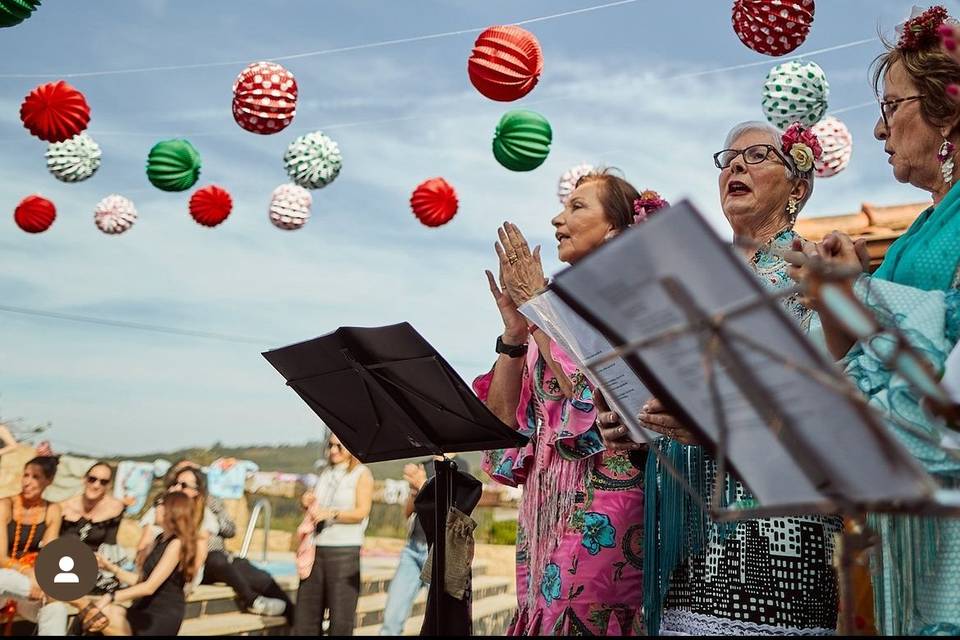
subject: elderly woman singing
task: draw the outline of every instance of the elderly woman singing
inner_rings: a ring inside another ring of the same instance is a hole
[[[833,635],[837,621],[838,587],[832,564],[833,535],[840,530],[840,518],[813,516],[756,519],[727,524],[715,523],[697,509],[678,482],[650,455],[648,461],[646,488],[647,536],[656,552],[645,554],[645,617],[650,634],[741,635]],[[796,218],[813,191],[813,162],[821,151],[816,136],[796,123],[783,133],[766,123],[748,122],[732,128],[721,151],[715,154],[722,210],[741,243],[744,260],[771,292],[792,285],[786,263],[775,250],[790,248],[798,236],[793,229]],[[718,478],[715,462],[695,441],[691,433],[654,398],[639,417],[648,427],[667,436],[657,445],[709,505],[717,483],[723,482],[723,506],[749,498],[747,489],[734,477]],[[614,449],[630,445],[616,413],[605,413],[600,416],[604,437]],[[805,330],[813,314],[794,296],[783,299],[784,310]]]
[[[531,438],[526,448],[486,452],[482,467],[499,483],[524,486],[517,537],[517,576],[518,614],[507,632],[512,635],[637,635],[641,630],[642,574],[643,460],[625,451],[607,451],[595,423],[597,415],[593,386],[569,357],[537,327],[530,327],[517,308],[529,300],[546,284],[537,248],[532,253],[517,226],[506,223],[497,244],[501,287],[487,271],[490,288],[505,325],[496,345],[500,355],[492,371],[476,380],[473,388],[499,418]],[[622,178],[603,171],[583,177],[554,220],[560,261],[573,264],[635,221],[665,204],[653,191],[640,194]]]

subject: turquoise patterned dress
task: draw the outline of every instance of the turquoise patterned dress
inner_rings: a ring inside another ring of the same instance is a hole
[[[892,245],[876,274],[859,278],[854,290],[885,326],[896,325],[939,372],[960,335],[960,294],[957,290],[960,257],[960,186],[955,185],[940,204],[922,213],[904,236]],[[882,634],[960,635],[960,520],[892,516],[871,516],[871,524],[881,535],[882,548],[874,570],[876,621]],[[944,425],[921,408],[918,396],[905,380],[884,365],[884,352],[890,348],[889,340],[879,336],[854,347],[841,362],[849,376],[881,414],[892,433],[945,488],[960,488],[960,459],[955,452],[941,445]]]

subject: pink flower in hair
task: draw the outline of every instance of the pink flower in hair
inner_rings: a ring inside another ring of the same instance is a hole
[[[799,171],[804,172],[812,170],[815,160],[819,159],[823,152],[817,135],[811,130],[803,127],[800,122],[793,122],[781,136],[781,143],[783,152],[791,157]]]
[[[634,200],[633,204],[634,214],[633,223],[637,224],[645,220],[656,211],[669,206],[669,203],[660,196],[656,191],[650,190],[644,190],[640,195],[640,197]]]

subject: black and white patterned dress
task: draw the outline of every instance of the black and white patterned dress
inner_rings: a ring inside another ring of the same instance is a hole
[[[690,553],[673,573],[662,615],[660,630],[661,635],[830,635],[835,633],[838,609],[838,584],[832,561],[835,535],[841,531],[842,519],[828,516],[797,516],[742,521],[724,535],[723,526],[707,521],[706,543],[700,553]],[[761,248],[749,264],[767,288],[775,290],[791,285],[784,260]],[[710,504],[717,479],[715,464],[708,454],[696,447],[686,447],[691,471],[698,466],[705,480],[705,500]],[[786,312],[806,330],[812,314],[794,296],[783,301]],[[784,230],[771,239],[770,246],[789,248],[796,235],[792,230]],[[736,500],[751,499],[744,487],[736,482]]]

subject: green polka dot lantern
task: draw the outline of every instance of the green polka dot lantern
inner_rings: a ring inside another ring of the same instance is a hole
[[[493,142],[493,153],[497,161],[508,170],[520,172],[530,171],[540,166],[547,158],[552,140],[552,129],[545,117],[535,112],[527,110],[511,110],[503,115],[496,129]]]
[[[342,166],[342,155],[337,143],[321,132],[317,131],[297,137],[288,147],[283,158],[285,168],[292,181],[301,187],[308,189],[319,189],[328,185],[338,176]]]
[[[181,139],[174,139],[158,142],[149,152],[147,164],[147,175],[150,182],[156,187],[164,191],[177,192],[189,189],[197,182],[200,174],[201,162],[200,155],[189,141]]]
[[[829,85],[823,70],[814,62],[789,61],[773,67],[768,74],[763,87],[762,109],[769,122],[781,129],[785,129],[794,122],[798,122],[810,128],[822,119],[828,108]]]

